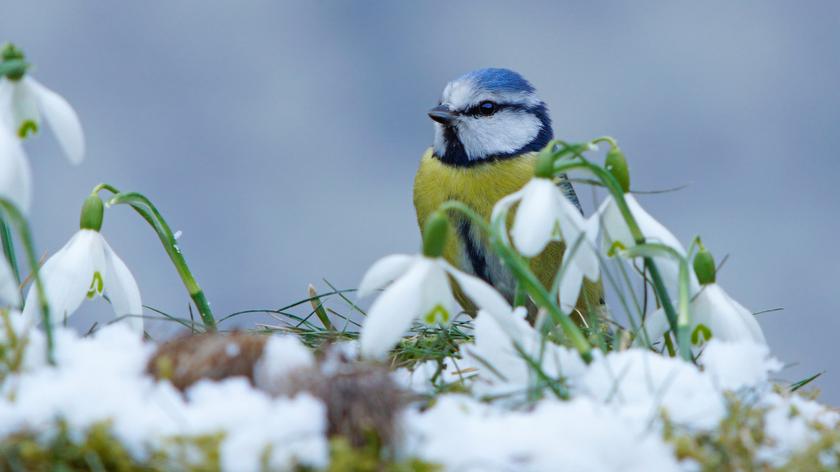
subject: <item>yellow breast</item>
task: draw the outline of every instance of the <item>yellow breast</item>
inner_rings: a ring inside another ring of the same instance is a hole
[[[520,157],[467,167],[450,166],[433,157],[433,152],[431,148],[423,156],[414,182],[414,203],[417,211],[418,221],[422,228],[426,218],[444,202],[448,200],[458,200],[468,205],[488,220],[493,207],[498,200],[522,188],[533,177],[536,158],[536,153],[525,154]]]

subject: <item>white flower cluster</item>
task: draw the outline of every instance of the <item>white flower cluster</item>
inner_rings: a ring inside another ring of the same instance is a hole
[[[576,207],[551,179],[535,177],[519,191],[504,198],[495,205],[491,222],[504,225],[506,215],[517,202],[518,208],[509,232],[514,246],[523,256],[532,257],[540,254],[551,241],[564,241],[571,254],[564,258],[557,303],[568,312],[574,308],[584,280],[597,281],[600,275],[599,250],[605,259],[614,245],[630,249],[637,243],[613,195],[608,196],[590,218],[584,218]],[[442,322],[439,318],[428,314],[435,312],[455,313],[456,304],[448,279],[453,279],[468,298],[502,323],[510,324],[511,306],[489,285],[480,279],[454,268],[440,257],[393,255],[378,261],[366,273],[360,286],[360,295],[364,296],[380,288],[386,288],[372,306],[362,330],[362,353],[370,357],[380,357],[389,352],[417,317],[430,324]],[[700,284],[692,271],[688,280],[692,329],[702,323],[716,339],[734,341],[747,339],[764,345],[765,341],[762,331],[751,312],[734,300],[716,283]],[[625,193],[623,198],[645,241],[661,244],[683,257],[687,254],[685,248],[671,232],[644,210],[631,194]],[[656,254],[653,258],[661,269],[670,296],[677,297],[679,262],[666,255]],[[651,340],[658,339],[668,328],[665,311],[659,310],[649,314],[649,320],[645,327]],[[501,237],[507,238],[507,230],[503,227],[498,230]]]

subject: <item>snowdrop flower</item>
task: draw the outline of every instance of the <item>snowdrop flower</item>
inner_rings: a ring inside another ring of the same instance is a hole
[[[459,271],[440,257],[447,236],[449,223],[445,215],[437,214],[429,218],[424,234],[424,250],[422,255],[390,255],[379,260],[368,270],[359,286],[359,296],[363,297],[380,288],[387,287],[371,306],[361,330],[360,347],[362,356],[369,358],[382,358],[401,338],[410,327],[413,320],[419,318],[427,324],[448,323],[453,315],[458,313],[458,305],[453,295],[450,277],[456,282],[465,295],[480,308],[494,314],[510,314],[510,306],[495,289],[480,279]]]
[[[615,179],[620,186],[624,193],[623,197],[642,234],[647,242],[663,244],[675,250],[681,255],[685,256],[686,252],[679,240],[666,228],[643,209],[633,195],[629,192],[630,184],[630,177],[626,160],[621,150],[613,146],[606,156],[605,168]],[[624,217],[614,197],[611,193],[599,207],[596,213],[604,233],[603,243],[608,250],[614,242],[619,242],[626,248],[634,247],[636,242]],[[656,257],[656,263],[662,274],[666,287],[673,296],[677,296],[678,290],[679,262],[669,257]],[[689,284],[692,292],[697,290],[698,284],[692,273]]]
[[[77,164],[82,161],[85,150],[85,143],[82,128],[76,112],[65,99],[25,73],[25,69],[18,72],[8,74],[0,80],[0,112],[3,116],[3,124],[20,137],[24,138],[31,132],[37,132],[42,125],[41,117],[43,116],[49,124],[64,152],[72,163]],[[4,61],[24,59],[23,53],[12,45],[7,45],[1,54]]]
[[[690,303],[689,310],[691,314],[691,328],[692,334],[698,325],[703,325],[710,331],[713,338],[723,341],[751,341],[758,344],[766,345],[766,341],[762,331],[752,312],[730,297],[716,282],[714,260],[708,251],[702,249],[694,259],[694,271],[702,286],[695,294]],[[668,328],[666,317],[661,309],[652,314],[648,322],[648,332],[652,339],[656,339],[664,333]]]
[[[527,257],[534,257],[541,253],[550,241],[565,241],[567,254],[572,256],[564,256],[565,273],[560,283],[560,300],[564,309],[573,309],[577,301],[584,277],[594,282],[599,278],[599,262],[594,249],[598,231],[598,218],[585,219],[578,208],[565,196],[556,182],[552,178],[538,176],[529,181],[522,189],[501,199],[494,208],[492,218],[494,222],[506,215],[514,203],[519,202],[510,231],[514,245],[520,253]]]
[[[143,320],[137,316],[142,314],[142,305],[140,293],[134,277],[124,263],[111,248],[99,231],[101,227],[103,214],[103,204],[97,195],[91,195],[85,202],[82,212],[80,229],[63,248],[46,261],[40,272],[45,288],[51,312],[66,319],[79,307],[84,299],[99,295],[107,296],[117,317],[126,316],[125,321],[139,333],[143,333]],[[35,321],[40,319],[36,290],[31,288],[27,296],[23,313],[25,318]]]

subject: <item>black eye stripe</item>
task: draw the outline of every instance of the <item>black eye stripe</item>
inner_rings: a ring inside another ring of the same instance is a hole
[[[491,102],[495,105],[493,113],[487,115],[483,113],[481,109],[483,104],[487,103],[489,101],[484,101],[472,106],[463,112],[464,115],[479,117],[490,116],[504,110],[528,111],[528,107],[520,104],[504,103],[499,103]]]

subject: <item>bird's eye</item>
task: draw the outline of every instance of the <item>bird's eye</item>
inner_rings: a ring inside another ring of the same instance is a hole
[[[497,106],[494,102],[490,101],[484,101],[479,104],[478,110],[481,115],[485,116],[489,116],[493,114],[497,111]]]

